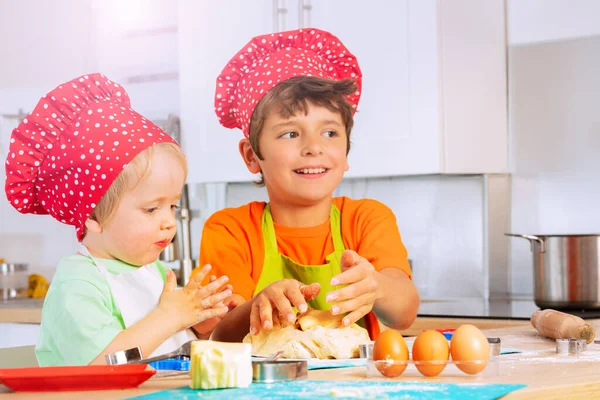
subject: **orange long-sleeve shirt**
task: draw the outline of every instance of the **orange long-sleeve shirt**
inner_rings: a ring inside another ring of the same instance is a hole
[[[199,265],[211,264],[212,268],[211,274],[218,276],[228,275],[234,292],[248,300],[252,297],[263,268],[265,254],[262,227],[262,215],[266,202],[252,202],[241,207],[224,209],[213,214],[205,223],[201,241]],[[340,209],[342,238],[346,249],[354,250],[361,256],[367,259],[378,271],[389,267],[402,269],[412,278],[406,249],[402,242],[394,214],[387,206],[375,200],[367,199],[355,200],[344,197],[333,198],[334,204]],[[279,251],[298,263],[308,265],[324,264],[326,256],[334,251],[329,220],[320,225],[306,228],[286,227],[274,223]]]

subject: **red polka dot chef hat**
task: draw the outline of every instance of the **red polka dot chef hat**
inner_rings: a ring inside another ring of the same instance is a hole
[[[313,76],[335,80],[354,79],[357,85],[357,91],[346,98],[356,110],[361,94],[362,74],[356,58],[342,43],[337,37],[328,32],[312,28],[295,30],[258,36],[250,40],[227,64],[217,79],[215,98],[215,110],[221,124],[228,128],[240,128],[248,138],[250,121],[255,107],[265,94],[282,81],[298,76]]]
[[[8,202],[21,213],[48,214],[61,222],[75,226],[78,240],[83,239],[85,222],[95,207],[122,169],[139,153],[153,144],[164,142],[175,142],[168,134],[131,108],[129,96],[121,86],[100,74],[91,74],[74,79],[59,86],[42,98],[31,113],[13,130],[6,162],[6,180],[5,189]]]

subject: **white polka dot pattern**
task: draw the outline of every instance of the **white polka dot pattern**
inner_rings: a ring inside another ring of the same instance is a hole
[[[62,84],[42,98],[31,113],[12,132],[6,166],[6,195],[11,205],[22,213],[49,214],[61,222],[75,226],[78,239],[83,238],[85,221],[122,169],[141,151],[154,144],[162,142],[175,142],[171,137],[131,108],[129,97],[121,86],[100,74],[89,74]]]
[[[221,124],[228,128],[240,128],[248,138],[250,120],[255,107],[263,96],[276,85],[283,81],[296,76],[315,76],[334,80],[355,79],[358,91],[346,98],[356,110],[360,98],[362,86],[362,75],[356,57],[343,45],[339,39],[330,33],[312,27],[298,30],[269,34],[255,37],[238,52],[227,64],[217,79],[215,97],[215,110]]]

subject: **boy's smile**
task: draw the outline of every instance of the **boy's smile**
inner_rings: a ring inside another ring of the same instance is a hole
[[[330,198],[343,177],[344,172],[348,170],[346,140],[346,130],[340,114],[308,102],[307,115],[300,112],[288,118],[281,116],[278,110],[273,110],[265,119],[259,140],[259,146],[263,161],[255,157],[254,172],[262,172],[269,195],[272,202],[282,201],[289,205],[310,206]]]

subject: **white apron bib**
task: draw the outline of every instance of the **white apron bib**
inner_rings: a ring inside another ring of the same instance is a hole
[[[115,275],[110,273],[101,262],[93,257],[85,246],[81,245],[79,252],[90,258],[102,273],[107,281],[117,305],[120,310],[126,328],[132,326],[156,308],[163,290],[164,283],[161,277],[150,264],[142,266],[131,272]],[[188,341],[198,339],[190,328],[178,332],[165,341],[150,355],[143,355],[144,358],[158,356],[173,351]]]

